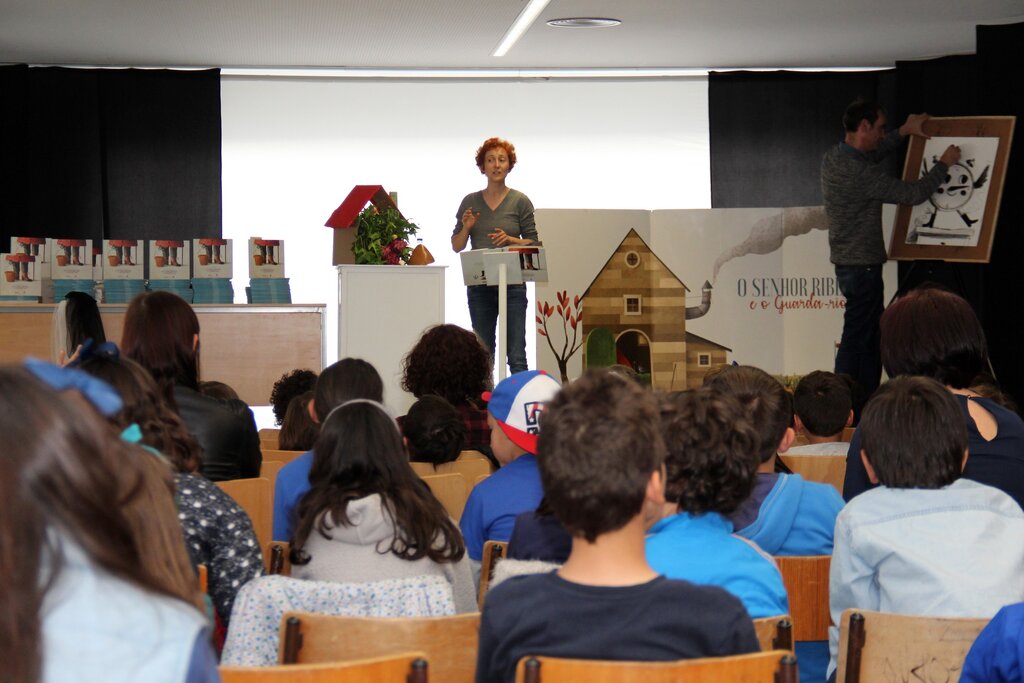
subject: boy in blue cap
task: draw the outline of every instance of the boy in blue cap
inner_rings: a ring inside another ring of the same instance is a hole
[[[491,429],[491,448],[502,467],[474,488],[467,501],[460,524],[468,553],[478,572],[484,544],[487,540],[509,541],[517,514],[537,509],[543,494],[539,472],[535,456],[543,409],[560,389],[559,384],[544,371],[528,371],[511,375],[496,386],[492,392],[486,392],[481,396],[487,403],[488,423]]]

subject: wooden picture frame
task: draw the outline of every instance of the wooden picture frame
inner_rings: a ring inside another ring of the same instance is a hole
[[[904,182],[913,182],[919,179],[950,144],[958,144],[962,150],[962,160],[951,169],[943,185],[930,199],[915,207],[898,205],[888,256],[895,260],[934,260],[987,263],[990,258],[1015,122],[1014,116],[981,116],[972,117],[931,118],[924,125],[924,132],[933,139],[912,136],[908,147],[903,177]]]

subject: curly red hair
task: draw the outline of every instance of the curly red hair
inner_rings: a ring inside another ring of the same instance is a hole
[[[514,145],[510,142],[501,138],[495,137],[490,137],[477,149],[475,161],[482,174],[484,171],[484,160],[487,152],[492,149],[500,147],[506,152],[508,159],[510,172],[514,167],[517,159]]]

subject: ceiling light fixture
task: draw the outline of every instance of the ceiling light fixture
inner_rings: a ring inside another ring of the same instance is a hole
[[[549,26],[560,28],[598,28],[618,26],[622,23],[620,19],[596,17],[573,17],[567,18],[552,19],[546,22]]]
[[[530,0],[503,38],[493,54],[492,57],[500,57],[504,56],[532,24],[537,17],[546,7],[550,0]]]

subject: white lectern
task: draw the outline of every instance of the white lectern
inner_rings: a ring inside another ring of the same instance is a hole
[[[499,306],[494,361],[499,371],[499,381],[507,377],[507,286],[522,284],[527,281],[544,282],[548,279],[543,247],[530,246],[499,249],[484,249],[462,252],[461,257],[464,283],[468,286],[481,285],[497,285]],[[530,321],[529,308],[526,317]]]
[[[338,265],[339,282],[338,327],[338,358],[352,357],[361,358],[371,363],[381,375],[385,389],[385,402],[395,415],[404,415],[416,399],[401,389],[401,361],[427,327],[444,323],[444,284],[445,266],[343,265]]]

